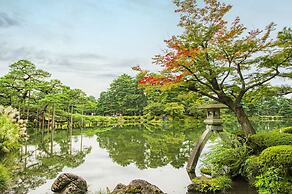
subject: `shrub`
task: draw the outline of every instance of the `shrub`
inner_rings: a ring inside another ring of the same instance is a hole
[[[189,192],[190,191],[197,191],[206,193],[211,192],[224,191],[231,188],[231,184],[232,182],[230,177],[226,176],[220,176],[213,178],[208,178],[204,176],[200,177],[199,177],[192,179],[193,184],[188,187]]]
[[[264,133],[260,133],[252,135],[249,139],[248,144],[252,149],[254,153],[259,153],[265,149],[272,146],[283,145],[288,145],[292,144],[292,134],[286,133],[271,132],[268,132]]]
[[[201,173],[208,175],[211,175],[212,174],[212,170],[210,168],[206,167],[203,167],[200,169]]]
[[[248,179],[250,184],[253,185],[255,184],[256,178],[260,173],[261,172],[261,168],[259,158],[258,156],[250,156],[246,161],[244,167],[244,173],[241,174]]]
[[[258,190],[260,194],[288,194],[291,190],[292,192],[291,176],[290,179],[286,177],[283,175],[283,171],[281,169],[274,167],[272,167],[270,168],[262,174],[256,177],[256,181],[255,185]]]
[[[21,130],[19,126],[11,121],[11,120],[8,116],[0,114],[0,154],[9,152],[14,149],[15,149],[19,146],[19,142],[21,137]]]
[[[0,163],[0,191],[2,191],[6,189],[9,183],[10,179],[10,174],[8,170],[2,165]]]
[[[266,167],[270,167],[274,166],[277,167],[281,166],[286,167],[292,167],[292,145],[283,145],[279,146],[276,146],[270,147],[266,149],[259,155],[260,164]]]
[[[262,176],[266,174],[270,169],[275,168],[281,170],[281,177],[285,177],[289,176],[289,171],[292,165],[292,145],[283,145],[281,146],[276,146],[270,147],[266,149],[258,156],[252,156],[247,159],[245,163],[244,174],[248,179],[251,184],[254,185],[258,180],[257,176]],[[278,175],[280,176],[279,172]]]
[[[276,131],[282,133],[287,133],[292,134],[292,126],[288,126],[290,127],[281,128]]]
[[[236,176],[242,173],[243,171],[244,164],[249,155],[249,150],[244,139],[228,133],[222,133],[221,136],[222,141],[217,145],[212,148],[211,147],[211,152],[207,153],[203,161],[206,167],[211,168],[212,172],[212,175],[225,175],[227,174],[231,176]]]

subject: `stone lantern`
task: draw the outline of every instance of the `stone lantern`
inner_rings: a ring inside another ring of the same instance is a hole
[[[206,109],[207,113],[207,118],[203,121],[206,125],[206,129],[195,146],[192,152],[187,165],[187,171],[191,179],[195,177],[196,177],[195,169],[200,155],[206,143],[210,136],[213,131],[218,132],[223,131],[223,122],[220,117],[220,109],[228,107],[222,104],[209,104],[207,105],[201,106],[198,108]]]
[[[204,123],[206,124],[206,129],[208,129],[208,128],[213,131],[223,131],[223,125],[222,127],[223,122],[221,118],[220,117],[220,109],[225,108],[227,108],[228,107],[222,104],[210,104],[208,105],[202,106],[199,108],[206,109],[207,113],[207,117],[205,121],[204,119]]]

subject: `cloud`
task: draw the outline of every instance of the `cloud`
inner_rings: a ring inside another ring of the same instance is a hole
[[[139,64],[144,64],[143,59],[132,57],[134,58],[109,58],[97,53],[82,51],[84,52],[67,53],[69,52],[56,52],[34,47],[18,47],[14,45],[13,48],[9,43],[0,42],[0,76],[5,74],[8,70],[8,65],[13,63],[21,59],[26,59],[32,61],[37,67],[45,70],[52,74],[52,78],[61,80],[64,84],[74,88],[80,88],[90,95],[98,96],[101,91],[104,91],[115,78],[124,73],[134,75],[134,73],[131,69],[131,67]]]
[[[100,77],[104,77],[113,78],[125,72],[131,71],[131,67],[141,63],[140,59],[109,59],[102,55],[94,53],[86,52],[74,53],[56,53],[46,50],[36,48],[32,47],[20,47],[12,48],[6,43],[0,43],[0,63],[8,65],[22,59],[30,60],[34,63],[40,68],[42,68],[50,72],[58,72],[68,73],[68,72],[77,74],[81,76],[95,78]]]
[[[16,26],[20,25],[20,22],[18,20],[3,12],[0,12],[0,27],[5,27]]]
[[[85,53],[87,52],[81,53],[55,53],[47,50],[30,47],[15,47],[13,48],[9,46],[9,44],[2,42],[0,45],[0,49],[1,53],[0,57],[0,61],[6,61],[13,62],[22,59],[26,59],[31,60],[36,63],[40,65],[58,68],[58,67],[62,69],[62,67],[67,68],[69,67],[78,70],[78,69],[82,70],[82,64],[87,64],[88,70],[90,70],[92,66],[98,62],[102,61],[106,59],[106,57],[98,54],[92,53]]]

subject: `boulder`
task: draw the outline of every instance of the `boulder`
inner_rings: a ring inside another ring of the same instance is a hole
[[[87,185],[86,181],[82,178],[76,175],[69,173],[64,173],[60,175],[59,175],[52,185],[51,188],[51,189],[53,192],[57,192],[63,194],[72,194],[70,193],[79,194],[85,194],[87,191]]]
[[[164,192],[160,190],[157,186],[153,185],[148,182],[144,180],[137,179],[132,181],[127,186],[122,184],[118,184],[115,188],[110,194],[128,194],[132,193],[139,194],[165,194]]]

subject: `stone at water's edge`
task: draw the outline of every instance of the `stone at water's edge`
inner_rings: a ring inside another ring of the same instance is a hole
[[[115,188],[110,194],[125,194],[129,193],[146,194],[165,194],[164,192],[160,190],[157,186],[153,185],[148,182],[144,180],[141,180],[137,179],[132,181],[131,181],[129,185],[118,184]]]
[[[72,194],[70,193],[79,194],[85,194],[87,191],[87,185],[86,181],[82,178],[76,175],[69,173],[64,173],[60,175],[59,175],[57,179],[54,182],[51,187],[51,189],[53,192],[57,192],[63,194]]]

